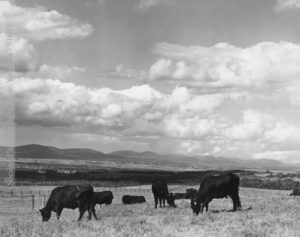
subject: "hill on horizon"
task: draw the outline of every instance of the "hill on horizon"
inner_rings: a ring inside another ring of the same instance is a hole
[[[29,145],[15,146],[15,156],[17,160],[24,159],[36,159],[71,160],[109,162],[114,162],[117,164],[131,163],[134,165],[144,164],[142,165],[149,165],[177,167],[196,169],[276,169],[276,170],[292,168],[300,168],[300,165],[288,164],[276,160],[268,159],[259,159],[255,160],[251,159],[243,159],[207,156],[188,156],[176,154],[159,154],[150,151],[138,152],[130,150],[116,151],[109,153],[105,153],[96,150],[83,148],[72,148],[62,149],[51,146],[40,145],[36,144],[27,144]],[[5,158],[7,147],[6,146],[0,146],[0,156]]]

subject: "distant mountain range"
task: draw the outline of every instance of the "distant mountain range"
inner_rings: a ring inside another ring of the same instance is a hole
[[[268,169],[285,170],[290,168],[295,169],[300,168],[300,165],[282,163],[280,161],[268,159],[255,159],[257,160],[229,158],[208,156],[189,156],[173,154],[163,155],[148,151],[142,152],[137,152],[129,150],[120,151],[116,151],[109,153],[105,153],[90,149],[81,149],[77,148],[69,149],[61,149],[49,146],[30,144],[31,145],[17,146],[15,148],[15,155],[17,160],[28,159],[42,160],[43,159],[62,160],[104,162],[113,162],[121,165],[126,163],[130,163],[134,165],[149,165],[159,167],[159,166],[192,169]],[[6,157],[6,153],[7,147],[0,146],[0,157]]]

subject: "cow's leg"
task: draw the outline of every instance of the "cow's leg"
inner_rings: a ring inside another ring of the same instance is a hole
[[[163,198],[159,197],[159,203],[161,209],[162,207],[162,199]]]
[[[57,219],[59,220],[61,214],[63,209],[62,207],[58,207],[57,212]]]
[[[91,220],[92,210],[92,209],[91,205],[87,205],[88,215],[88,220]],[[97,218],[96,217],[96,219],[97,219]]]
[[[156,196],[154,196],[155,204],[155,208],[157,208],[158,202],[158,197]]]
[[[80,221],[85,211],[81,209],[78,211],[80,212],[79,216],[78,221]]]
[[[92,207],[92,213],[95,219],[97,220],[97,217],[95,211],[95,207]]]
[[[200,211],[202,214],[205,204],[205,203],[200,203]]]
[[[163,199],[163,207],[165,207],[165,203],[166,199],[164,197]]]
[[[85,212],[85,211],[89,209],[88,205],[82,204],[84,205],[80,205],[79,208],[80,214],[78,220],[79,222],[83,216]],[[89,217],[90,219],[90,216]]]
[[[241,208],[241,203],[239,198],[238,191],[237,192],[233,194],[233,199],[235,203],[236,208],[234,208],[240,210]]]
[[[232,193],[230,196],[232,200],[233,204],[233,211],[236,211],[237,206],[237,202],[235,197]]]
[[[206,211],[207,213],[208,211],[208,206],[209,202],[207,202],[205,203]]]

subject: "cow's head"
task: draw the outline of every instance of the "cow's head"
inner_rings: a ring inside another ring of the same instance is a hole
[[[171,193],[167,196],[167,198],[166,199],[168,204],[172,207],[176,208],[174,195]]]
[[[193,214],[194,212],[197,216],[199,213],[201,208],[201,204],[199,200],[198,201],[193,197],[191,197],[191,209],[193,210]]]
[[[39,210],[41,214],[42,218],[42,221],[46,222],[47,221],[50,219],[51,215],[51,211],[47,210],[44,208],[43,208]]]

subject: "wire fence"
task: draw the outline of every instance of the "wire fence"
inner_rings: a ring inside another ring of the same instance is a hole
[[[20,190],[16,189],[16,190],[11,189],[11,190],[0,191],[0,212],[12,213],[19,212],[25,212],[37,210],[44,207],[50,195],[52,188],[45,190]],[[125,187],[121,187],[115,186],[113,187],[94,187],[95,192],[107,191],[111,191],[115,194],[121,194],[144,195],[152,192],[150,186],[143,186]]]
[[[41,208],[44,207],[50,195],[51,191],[54,187],[44,187],[41,189],[34,188],[34,190],[14,189],[8,189],[0,191],[0,213],[9,214],[22,213],[27,212],[36,211]],[[132,186],[122,187],[118,186],[108,187],[94,187],[94,192],[108,191],[112,191],[114,195],[119,200],[121,196],[126,194],[129,195],[147,196],[152,195],[152,191],[150,185],[145,185],[141,186]],[[283,198],[282,194],[284,193],[286,197],[289,197],[289,191],[270,190],[254,189],[250,188],[251,192],[244,190],[249,188],[240,188],[240,195],[242,199],[245,195],[254,197],[258,197],[267,196],[274,198]],[[186,188],[190,188],[192,187],[180,186],[174,186],[169,186],[169,191],[174,193],[179,192],[184,192]],[[196,186],[191,188],[197,188]]]

